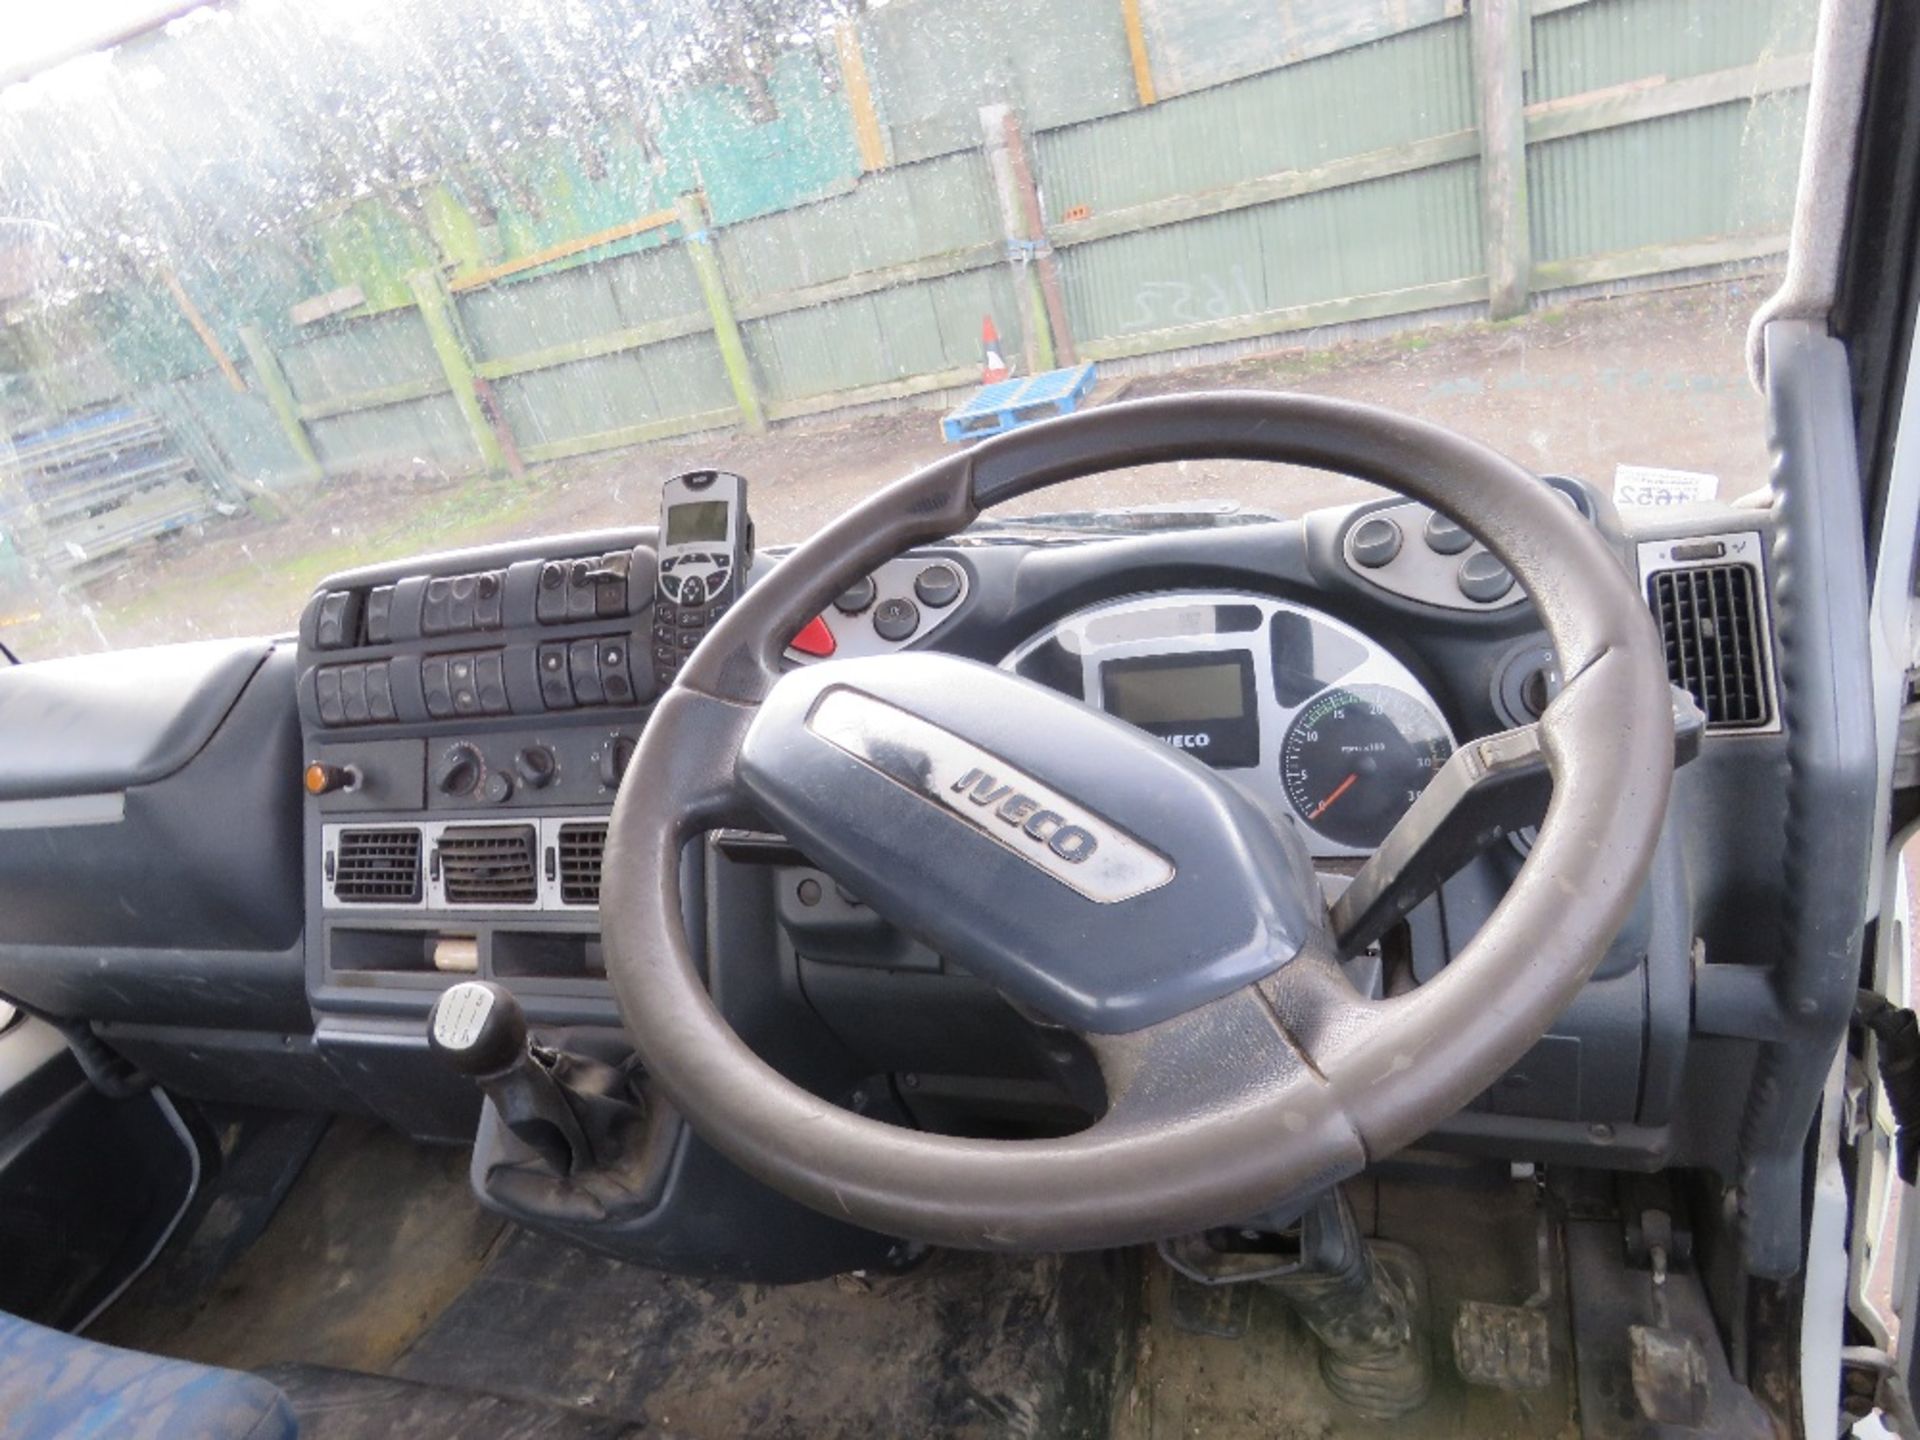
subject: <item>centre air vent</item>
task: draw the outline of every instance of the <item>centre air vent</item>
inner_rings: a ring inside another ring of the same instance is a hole
[[[416,827],[399,827],[379,829],[344,829],[338,833],[334,856],[333,895],[338,904],[418,904],[422,898],[421,858],[422,836]]]
[[[1765,728],[1772,719],[1759,595],[1754,568],[1741,562],[1658,571],[1649,578],[1649,596],[1662,636],[1671,683],[1688,691],[1704,713],[1708,731]]]
[[[501,826],[451,826],[442,832],[437,849],[443,895],[448,904],[496,906],[535,904],[539,897],[536,830],[532,825],[505,825]]]
[[[607,830],[605,822],[570,822],[560,826],[557,838],[558,871],[562,903],[568,905],[597,906],[599,902],[603,855]]]

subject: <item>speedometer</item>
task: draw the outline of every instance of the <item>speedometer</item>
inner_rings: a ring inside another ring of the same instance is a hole
[[[1359,685],[1328,689],[1300,711],[1286,732],[1279,765],[1284,792],[1300,820],[1334,844],[1364,850],[1376,848],[1448,759],[1452,746],[1444,723],[1416,698],[1387,686]]]

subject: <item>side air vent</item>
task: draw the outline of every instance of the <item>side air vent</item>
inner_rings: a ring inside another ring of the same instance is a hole
[[[1772,719],[1760,603],[1754,568],[1742,562],[1657,571],[1649,579],[1649,597],[1662,635],[1671,683],[1690,692],[1705,714],[1709,732],[1765,728]]]
[[[536,830],[530,825],[448,827],[440,836],[437,849],[443,895],[448,904],[498,906],[535,904],[539,897]]]
[[[564,823],[559,829],[557,838],[558,868],[562,903],[568,905],[595,906],[599,903],[603,854],[608,826],[603,822]]]
[[[422,900],[421,833],[417,828],[403,827],[380,829],[342,829],[336,840],[333,891],[335,902],[345,904],[417,904]]]

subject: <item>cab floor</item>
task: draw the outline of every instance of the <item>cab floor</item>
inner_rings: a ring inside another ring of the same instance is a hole
[[[410,1403],[408,1434],[486,1436],[863,1437],[1032,1437],[1036,1440],[1415,1436],[1535,1437],[1574,1433],[1565,1307],[1553,1305],[1554,1384],[1525,1396],[1464,1385],[1453,1368],[1447,1334],[1461,1298],[1519,1304],[1539,1288],[1533,1187],[1466,1166],[1440,1166],[1352,1191],[1362,1229],[1412,1245],[1426,1261],[1433,1301],[1434,1395],[1420,1413],[1389,1426],[1359,1420],[1324,1389],[1313,1340],[1272,1294],[1252,1285],[1197,1300],[1148,1252],[1012,1258],[939,1251],[909,1274],[846,1276],[802,1286],[767,1287],[673,1277],[590,1254],[502,1222],[472,1201],[463,1152],[418,1146],[369,1121],[335,1120],[258,1238],[221,1270],[188,1288],[166,1257],[89,1332],[103,1342],[271,1373],[293,1395],[308,1440],[350,1440],[388,1433],[401,1405]],[[209,1236],[189,1232],[174,1250],[206,1249]],[[199,1224],[231,1224],[214,1204]]]

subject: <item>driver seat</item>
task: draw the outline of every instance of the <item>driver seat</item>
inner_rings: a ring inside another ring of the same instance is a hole
[[[51,1329],[0,1312],[0,1433],[12,1440],[50,1440],[54,1437],[101,1437],[137,1434],[155,1440],[294,1440],[300,1427],[284,1392],[267,1381],[248,1374],[121,1349]]]

